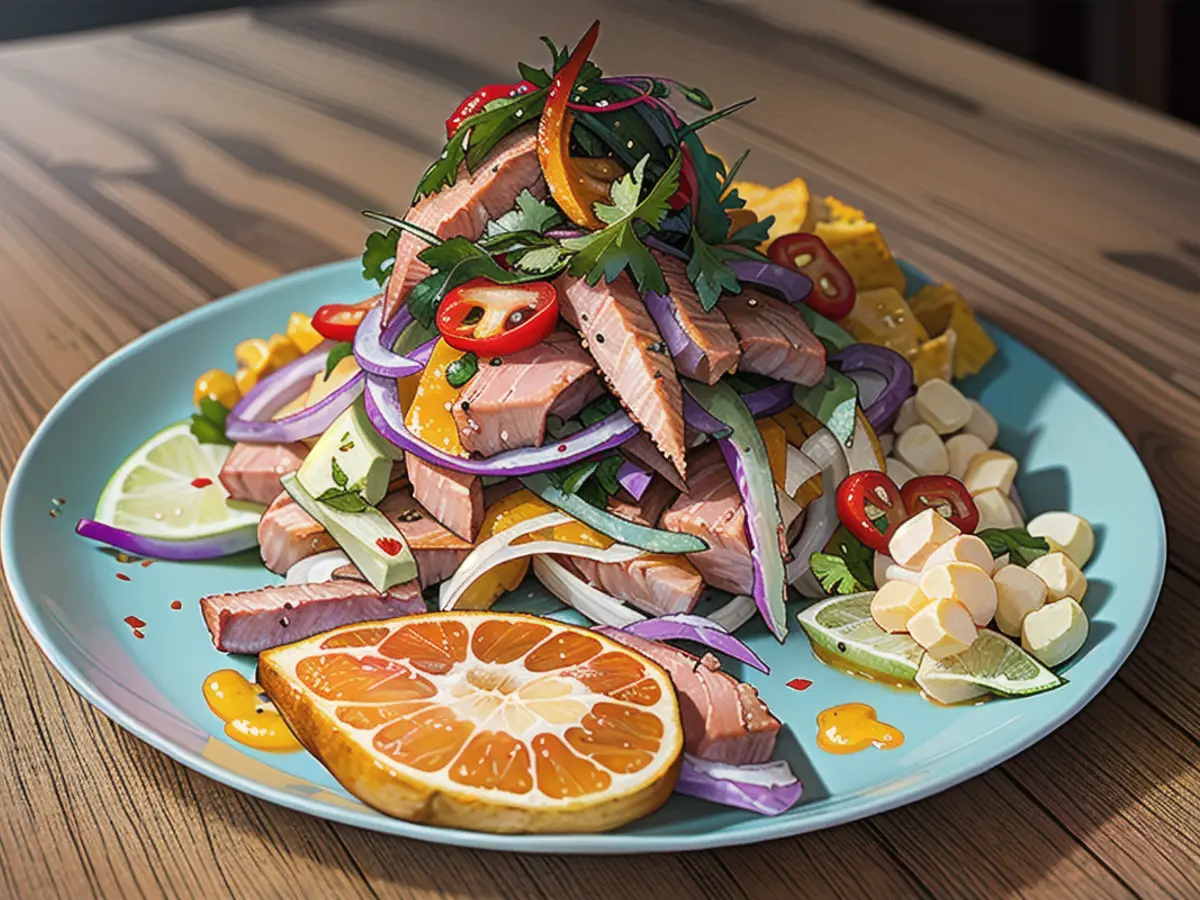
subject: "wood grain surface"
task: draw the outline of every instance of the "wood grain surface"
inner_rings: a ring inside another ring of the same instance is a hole
[[[539,33],[572,40],[597,15],[605,25],[598,61],[615,71],[667,73],[708,87],[722,102],[757,94],[758,103],[710,131],[719,151],[753,148],[746,176],[774,184],[801,173],[814,187],[869,210],[898,254],[955,283],[981,311],[1061,366],[1115,418],[1150,468],[1169,520],[1170,568],[1158,611],[1141,645],[1110,686],[1074,720],[1016,759],[942,795],[869,820],[768,845],[656,857],[560,858],[482,853],[389,838],[275,808],[196,775],[124,733],[75,695],[38,654],[7,601],[0,609],[0,897],[559,897],[1200,898],[1200,655],[1200,159],[1200,135],[1190,129],[861,4],[759,0],[727,6],[681,0],[373,2],[232,13],[0,48],[0,473],[6,478],[45,411],[84,371],[145,330],[237,288],[361,251],[364,206],[402,211],[416,179],[440,148],[445,114],[479,84],[512,79],[514,58],[541,59]]]

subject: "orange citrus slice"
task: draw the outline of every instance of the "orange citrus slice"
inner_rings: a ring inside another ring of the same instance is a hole
[[[265,652],[259,656],[258,680],[296,736],[354,796],[387,814],[418,822],[493,832],[592,832],[612,829],[656,810],[674,789],[681,759],[682,731],[676,697],[667,674],[651,660],[593,631],[527,615],[464,611],[426,614],[346,627]]]

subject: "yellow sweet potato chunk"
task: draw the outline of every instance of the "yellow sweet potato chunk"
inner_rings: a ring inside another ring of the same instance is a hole
[[[838,323],[860,341],[888,347],[902,354],[911,361],[915,358],[922,345],[929,340],[929,335],[898,290],[891,286],[858,292],[854,309]]]
[[[903,294],[906,284],[906,279],[883,239],[876,224],[865,220],[852,222],[833,221],[816,223],[814,234],[822,239],[850,274],[858,292],[879,288],[890,287]]]
[[[949,284],[926,286],[911,299],[912,311],[931,335],[939,335],[952,328],[956,335],[953,360],[954,378],[963,378],[980,371],[996,352],[996,346],[975,317],[965,299]]]

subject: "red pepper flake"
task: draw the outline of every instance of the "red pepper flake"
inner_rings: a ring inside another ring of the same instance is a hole
[[[391,556],[396,556],[402,551],[403,547],[400,541],[394,538],[386,538],[382,537],[376,540],[376,545],[384,552]]]
[[[195,488],[200,489],[207,487],[214,483],[211,479],[204,477],[197,477],[191,481],[191,485]]]
[[[804,678],[796,678],[787,682],[787,686],[798,691],[804,691],[812,685],[812,681]]]
[[[557,452],[566,452],[567,448],[567,444],[560,444],[557,448]]]
[[[182,608],[182,604],[180,600],[175,600],[171,602],[170,606],[172,610],[179,610]]]
[[[50,517],[58,517],[59,513],[57,509],[50,509],[49,512]]]
[[[132,615],[125,617],[124,621],[131,627],[137,629],[145,627],[147,623],[136,616]]]
[[[142,568],[147,568],[153,564],[153,560],[147,559],[142,560],[140,564]]]
[[[145,635],[142,631],[135,629],[133,632],[134,637],[139,640],[144,639]]]
[[[66,498],[60,497],[55,499],[55,503],[60,506],[66,504]]]
[[[116,578],[121,581],[128,582],[132,579],[127,575],[123,573],[116,573]]]

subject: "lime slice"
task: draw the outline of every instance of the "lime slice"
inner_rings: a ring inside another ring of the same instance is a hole
[[[230,500],[218,477],[221,468],[232,448],[221,444],[201,444],[190,432],[190,423],[185,421],[170,426],[151,437],[120,465],[101,493],[95,513],[96,521],[149,538],[184,541],[223,535],[240,530],[255,530],[263,509],[261,505]]]
[[[1017,697],[1041,692],[1061,686],[1066,681],[1055,674],[1010,640],[995,631],[979,630],[977,638],[967,650],[956,656],[940,661],[929,659],[921,666],[920,681],[923,686],[928,683],[933,689],[929,692],[952,695],[956,692],[968,693],[967,685],[972,685],[1002,697]]]
[[[798,619],[813,644],[835,659],[843,661],[849,666],[888,676],[902,682],[914,682],[924,650],[909,635],[888,633],[880,628],[871,617],[870,607],[873,591],[851,595],[834,597],[810,606],[799,614]]]

